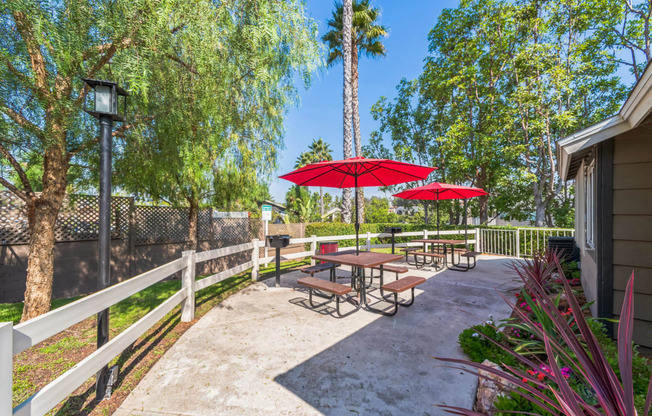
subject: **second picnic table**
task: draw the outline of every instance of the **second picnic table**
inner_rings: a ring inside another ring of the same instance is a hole
[[[384,264],[394,262],[402,259],[403,255],[394,254],[371,252],[362,251],[356,254],[355,250],[345,250],[345,251],[323,254],[313,255],[312,259],[318,261],[323,261],[332,263],[334,268],[336,264],[346,265],[352,267],[352,278],[351,283],[354,288],[359,292],[361,301],[368,310],[375,310],[371,307],[367,304],[365,277],[365,269],[379,266],[382,277],[383,270],[382,268]],[[331,276],[335,276],[334,272]]]
[[[454,261],[455,245],[463,242],[459,240],[443,239],[415,239],[410,242],[417,243],[423,243],[423,251],[426,252],[426,245],[430,243],[431,247],[430,253],[434,253],[434,245],[443,245],[444,249],[443,255],[444,255],[443,261],[443,265],[448,267],[447,255],[448,253],[447,249],[447,245],[451,245],[451,264],[454,265]],[[406,251],[406,260],[408,254]]]

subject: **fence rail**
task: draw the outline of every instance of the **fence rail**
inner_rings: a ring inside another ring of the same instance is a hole
[[[252,268],[252,279],[258,280],[258,262],[260,242],[255,239],[249,243],[197,253],[193,250],[184,252],[182,257],[121,283],[115,285],[33,319],[15,326],[10,322],[0,323],[0,416],[18,415],[23,416],[44,415],[73,392],[134,342],[181,303],[181,322],[188,322],[194,319],[195,295],[197,291]],[[174,274],[182,271],[182,288],[135,323],[16,407],[12,409],[12,379],[13,368],[12,357],[46,339]],[[198,281],[195,280],[195,264],[246,251],[251,251],[251,260]]]
[[[128,347],[177,306],[181,304],[181,322],[188,322],[194,319],[196,292],[251,268],[252,280],[258,281],[260,263],[274,263],[275,257],[259,257],[265,242],[255,239],[250,242],[197,253],[193,250],[183,252],[182,257],[166,264],[28,321],[14,326],[11,322],[0,323],[0,416],[18,415],[33,416],[44,415],[73,392]],[[124,331],[16,407],[12,409],[12,387],[13,357],[40,342],[180,271],[182,272],[181,289]],[[487,253],[520,257],[532,255],[533,251],[547,247],[547,237],[573,235],[573,230],[563,229],[470,229],[463,240],[464,230],[404,232],[394,236],[426,238],[437,236],[455,237],[475,250]],[[251,252],[251,260],[199,280],[194,279],[196,264],[243,252]],[[291,238],[290,245],[309,245],[309,250],[285,255],[280,259],[287,260],[311,256],[316,253],[319,242],[353,240],[356,235],[318,236]],[[360,235],[362,249],[387,248],[392,244],[371,244],[373,238],[390,238],[392,234],[380,233],[364,233]],[[394,244],[397,247],[417,246],[421,243],[402,242]]]

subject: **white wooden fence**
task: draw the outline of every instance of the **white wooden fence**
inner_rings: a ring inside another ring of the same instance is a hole
[[[257,281],[259,269],[259,248],[264,244],[257,239],[249,243],[197,253],[193,251],[184,251],[182,257],[159,267],[66,305],[23,323],[14,326],[11,322],[0,323],[0,416],[19,415],[44,415],[73,392],[128,347],[178,305],[181,304],[181,320],[185,323],[194,319],[195,307],[195,292],[249,269],[252,269],[252,279]],[[121,333],[16,407],[12,409],[12,388],[13,356],[105,309],[180,271],[182,272],[181,289]],[[197,281],[195,277],[195,264],[242,252],[251,250],[251,260],[247,262]]]
[[[252,280],[258,281],[260,263],[274,263],[275,257],[260,257],[260,248],[265,246],[264,242],[256,239],[249,243],[202,252],[184,251],[182,257],[154,269],[15,326],[10,322],[0,323],[0,415],[40,416],[45,414],[68,396],[128,347],[177,306],[181,303],[181,322],[193,321],[195,312],[195,292],[252,268]],[[13,356],[105,309],[178,272],[182,272],[181,289],[135,323],[16,407],[12,409],[12,390]],[[534,249],[532,234],[539,238],[539,233],[531,234],[537,229],[502,230],[483,229],[470,229],[467,235],[469,245],[475,245],[475,250],[494,254],[511,255],[528,255],[518,249],[520,235],[527,239],[525,246],[530,250]],[[251,260],[200,280],[195,279],[195,264],[246,251],[251,251]],[[317,237],[313,236],[306,238],[292,238],[289,244],[310,244],[310,250],[281,256],[282,261],[312,256],[317,250],[317,243],[324,241],[354,240],[356,235],[346,235]],[[389,238],[392,234],[378,233],[362,233],[360,249],[389,248],[391,244],[371,244],[372,238]],[[437,231],[424,231],[398,233],[395,237],[431,238],[437,235]],[[465,235],[463,230],[439,231],[442,238]],[[542,236],[557,232],[561,236],[573,230],[555,230],[545,229]],[[396,243],[395,247],[419,246],[420,243]]]

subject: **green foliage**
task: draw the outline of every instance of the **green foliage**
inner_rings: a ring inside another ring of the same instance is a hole
[[[192,206],[203,202],[223,208],[247,195],[269,176],[276,166],[277,151],[282,147],[283,118],[288,106],[296,102],[295,74],[302,73],[306,82],[318,62],[314,22],[305,18],[302,4],[298,1],[282,2],[254,2],[243,0],[217,6],[202,2],[199,12],[202,17],[187,23],[165,47],[174,58],[171,66],[159,61],[150,69],[149,76],[160,83],[159,87],[134,96],[154,119],[126,142],[118,166],[127,173],[120,178],[127,189],[178,205]]]
[[[376,7],[371,7],[370,0],[353,0],[352,4],[353,8],[352,29],[352,46],[355,50],[356,57],[360,52],[368,57],[385,56],[386,51],[381,39],[389,35],[386,27],[376,24],[380,17],[380,9]],[[342,60],[342,25],[343,8],[341,2],[336,2],[332,17],[327,23],[330,30],[321,39],[327,44],[329,51],[327,59],[327,64],[331,66]]]
[[[632,371],[635,399],[640,403],[644,403],[646,393],[652,370],[652,363],[646,358],[640,355],[638,351],[634,348],[632,360]],[[608,362],[616,374],[620,377],[620,371],[618,361],[618,344],[608,336],[605,325],[598,320],[593,319],[588,321],[589,325],[599,344]],[[640,406],[639,408],[639,414],[643,414]]]
[[[459,335],[458,342],[461,347],[470,360],[475,362],[482,363],[485,359],[500,365],[504,364],[512,366],[516,364],[516,359],[504,350],[481,335],[482,334],[491,339],[499,343],[505,343],[507,338],[503,333],[499,331],[493,323],[486,323],[481,325],[476,325],[466,329]]]
[[[476,201],[480,221],[486,221],[490,210],[503,214],[505,218],[523,220],[535,219],[537,225],[572,226],[574,190],[559,180],[556,163],[556,141],[576,131],[615,113],[625,96],[626,90],[617,74],[619,59],[605,52],[601,36],[610,36],[612,46],[617,43],[633,52],[643,51],[647,35],[639,30],[650,17],[627,9],[623,3],[615,0],[582,2],[511,2],[500,0],[463,0],[456,8],[443,10],[429,36],[429,53],[422,74],[415,80],[400,80],[394,100],[382,96],[372,108],[372,116],[381,123],[379,130],[373,132],[365,152],[370,155],[439,166],[431,180],[477,186],[491,191],[491,199],[481,198]],[[626,15],[638,23],[626,25],[636,41],[628,45],[626,38],[620,40],[613,29]],[[610,13],[610,25],[604,24],[604,15]],[[649,4],[635,7],[649,11]],[[604,27],[599,34],[594,27]]]
[[[516,392],[512,391],[505,395],[498,396],[494,404],[496,411],[493,415],[500,416],[510,416],[516,413],[527,414],[534,414],[544,416],[550,416],[552,415],[526,399]],[[524,389],[518,389],[524,392]],[[554,397],[549,397],[553,400],[554,400]]]
[[[389,212],[389,201],[387,198],[374,197],[365,200],[365,223],[388,223],[397,222],[398,215]]]

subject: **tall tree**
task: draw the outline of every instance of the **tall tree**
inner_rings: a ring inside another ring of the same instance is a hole
[[[591,30],[595,33],[594,38],[598,40],[604,49],[611,51],[611,58],[619,65],[629,70],[632,74],[634,83],[639,81],[646,67],[652,59],[652,3],[647,0],[641,1],[635,4],[632,0],[591,0],[586,5],[587,11],[593,14]]]
[[[363,54],[370,58],[386,57],[386,50],[381,39],[389,35],[387,28],[379,24],[380,14],[380,8],[370,6],[370,0],[361,1],[353,1],[352,6],[353,11],[351,40],[352,92],[353,130],[356,156],[362,156],[362,147],[360,127],[359,102],[358,96],[359,84],[358,63],[359,55]],[[327,44],[330,51],[326,63],[330,66],[342,60],[342,43],[343,7],[341,3],[335,3],[335,8],[331,18],[327,23],[330,29],[322,38]],[[361,221],[364,220],[364,192],[359,189],[358,200]]]
[[[165,52],[156,47],[180,28],[169,24],[170,10],[188,19],[201,18],[201,8],[175,0],[141,0],[81,1],[69,2],[24,0],[6,2],[0,13],[0,76],[3,80],[0,92],[1,131],[0,152],[3,165],[11,168],[13,173],[0,178],[0,183],[25,202],[30,234],[25,299],[22,320],[30,319],[48,311],[50,307],[53,272],[54,226],[71,178],[71,172],[76,165],[83,165],[97,143],[97,122],[81,111],[87,92],[80,78],[101,78],[128,83],[133,90],[152,88],[143,76],[148,70],[149,59],[153,56],[164,56]],[[117,138],[144,117],[136,115],[113,133]]]
[[[562,194],[564,185],[560,178],[556,161],[556,142],[577,130],[594,123],[616,112],[625,96],[625,89],[615,74],[617,67],[613,58],[605,54],[592,29],[595,25],[595,11],[585,3],[574,0],[567,0],[559,3],[531,1],[521,4],[520,11],[522,18],[520,22],[524,38],[514,56],[510,74],[515,86],[511,99],[515,119],[519,128],[519,140],[522,144],[523,173],[532,192],[535,208],[535,222],[537,226],[552,225],[552,217],[549,212],[552,202]]]
[[[176,206],[187,206],[189,214],[189,250],[197,247],[198,213],[202,204],[225,207],[258,186],[259,180],[269,175],[275,165],[277,150],[282,144],[282,126],[284,109],[297,98],[293,77],[298,69],[308,78],[317,61],[318,45],[312,27],[314,23],[305,19],[301,2],[271,2],[235,1],[207,11],[214,13],[201,20],[190,22],[177,33],[171,48],[179,59],[174,65],[155,65],[150,72],[151,78],[160,80],[161,86],[142,97],[156,120],[127,141],[123,154],[124,185],[127,189],[148,194]],[[206,33],[197,39],[192,33]],[[266,35],[272,31],[277,35],[271,38]]]
[[[352,150],[352,133],[351,129],[352,117],[352,89],[351,80],[352,46],[351,42],[352,12],[352,0],[344,0],[343,5],[343,16],[342,20],[343,24],[342,48],[343,64],[343,155],[345,159],[350,158]],[[343,221],[347,223],[351,223],[351,190],[348,188],[343,189],[342,206],[342,213]]]

